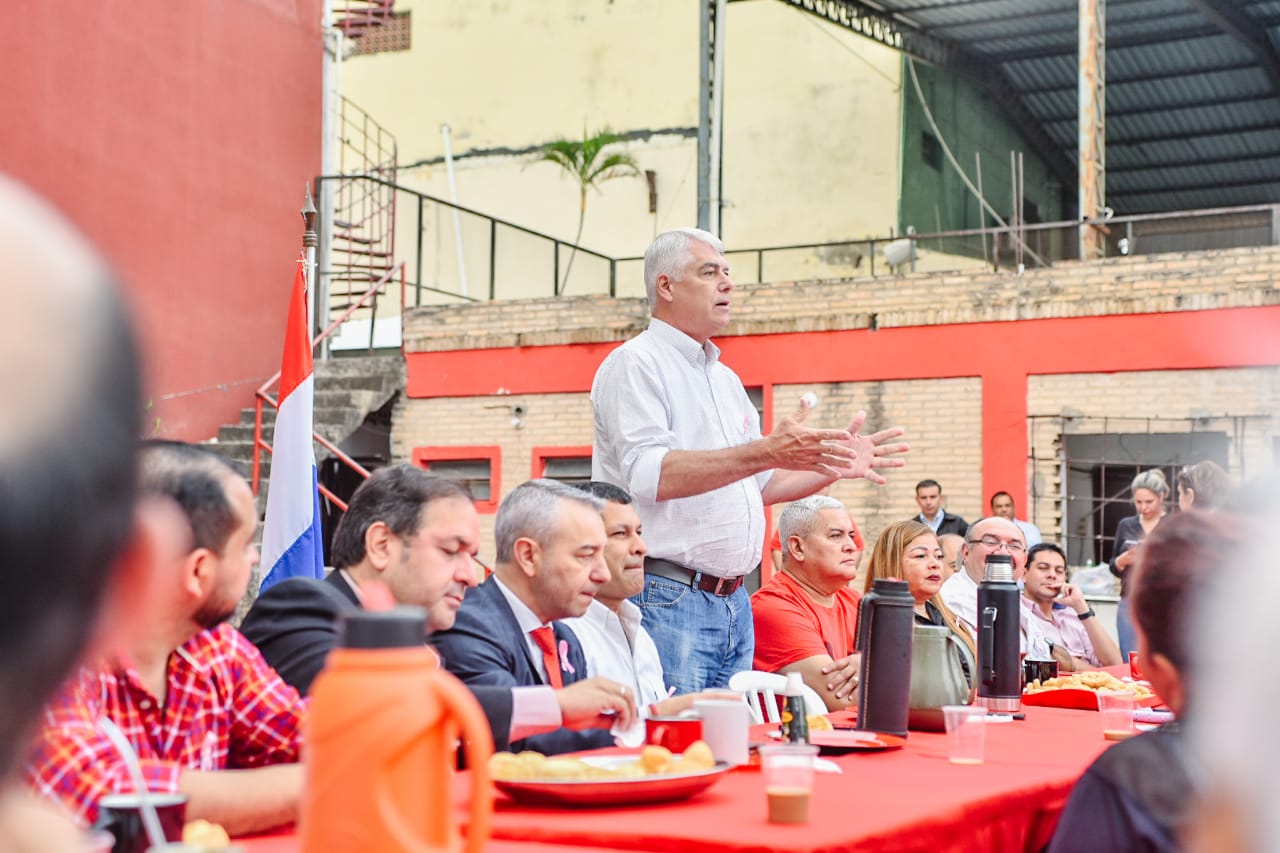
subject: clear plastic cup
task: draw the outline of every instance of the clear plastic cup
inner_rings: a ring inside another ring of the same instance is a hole
[[[768,802],[770,823],[800,824],[809,823],[810,801],[813,787],[814,765],[818,752],[818,746],[802,743],[768,744],[759,748]]]
[[[984,760],[987,710],[984,706],[974,705],[947,705],[942,708],[947,736],[949,761],[954,764],[969,765],[981,765]]]
[[[1098,701],[1104,736],[1107,740],[1122,740],[1134,735],[1133,714],[1135,706],[1135,695],[1127,690],[1099,690]]]

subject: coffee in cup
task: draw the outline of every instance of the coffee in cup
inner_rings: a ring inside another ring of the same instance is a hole
[[[142,816],[141,798],[134,793],[104,795],[98,802],[98,816],[93,828],[106,830],[115,837],[114,853],[146,853],[151,846]],[[187,795],[175,793],[149,793],[146,798],[155,811],[166,841],[182,841]]]

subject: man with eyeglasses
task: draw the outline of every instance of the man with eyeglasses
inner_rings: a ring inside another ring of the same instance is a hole
[[[1099,666],[1117,665],[1122,662],[1119,647],[1100,624],[1078,586],[1067,583],[1066,559],[1062,549],[1054,543],[1039,543],[1028,551],[1025,586],[1021,602],[1024,611],[1052,644],[1054,656],[1063,671],[1076,671]]]
[[[1015,580],[1021,582],[1025,570],[1027,550],[1023,533],[1013,522],[1001,517],[991,516],[969,526],[965,543],[960,552],[961,569],[944,582],[941,591],[943,601],[970,630],[977,634],[977,599],[978,585],[985,575],[985,563],[988,555],[1002,551],[1009,554],[1012,560]],[[1024,610],[1021,614],[1022,649],[1032,660],[1051,660],[1051,649],[1046,638]]]

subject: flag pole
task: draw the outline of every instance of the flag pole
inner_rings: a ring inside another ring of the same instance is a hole
[[[317,210],[314,204],[309,182],[305,189],[305,198],[301,213],[305,226],[303,242],[306,257],[305,264],[305,277],[308,297],[307,301],[310,312],[308,323],[309,334],[314,335],[319,328],[318,321],[321,307],[316,302],[319,292],[316,287],[318,234],[315,229]],[[322,342],[322,350],[320,356],[323,360],[327,355],[327,346]]]

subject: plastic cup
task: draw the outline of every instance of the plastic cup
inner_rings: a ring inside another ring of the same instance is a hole
[[[981,765],[984,759],[987,710],[984,706],[970,705],[947,705],[942,708],[947,736],[949,761],[954,764],[969,765]]]
[[[1133,714],[1135,706],[1135,697],[1132,692],[1125,690],[1099,690],[1098,695],[1099,710],[1105,738],[1109,740],[1122,740],[1134,735]]]
[[[707,743],[717,761],[725,761],[734,766],[747,764],[749,760],[749,709],[746,703],[740,699],[705,699],[694,702],[693,709],[701,720],[701,736]]]
[[[809,822],[810,802],[813,787],[814,763],[818,753],[818,746],[799,743],[768,744],[759,748],[768,802],[769,823],[802,824]]]
[[[1130,674],[1133,679],[1139,681],[1144,680],[1144,676],[1140,668],[1139,654],[1136,650],[1129,652],[1129,660]]]

